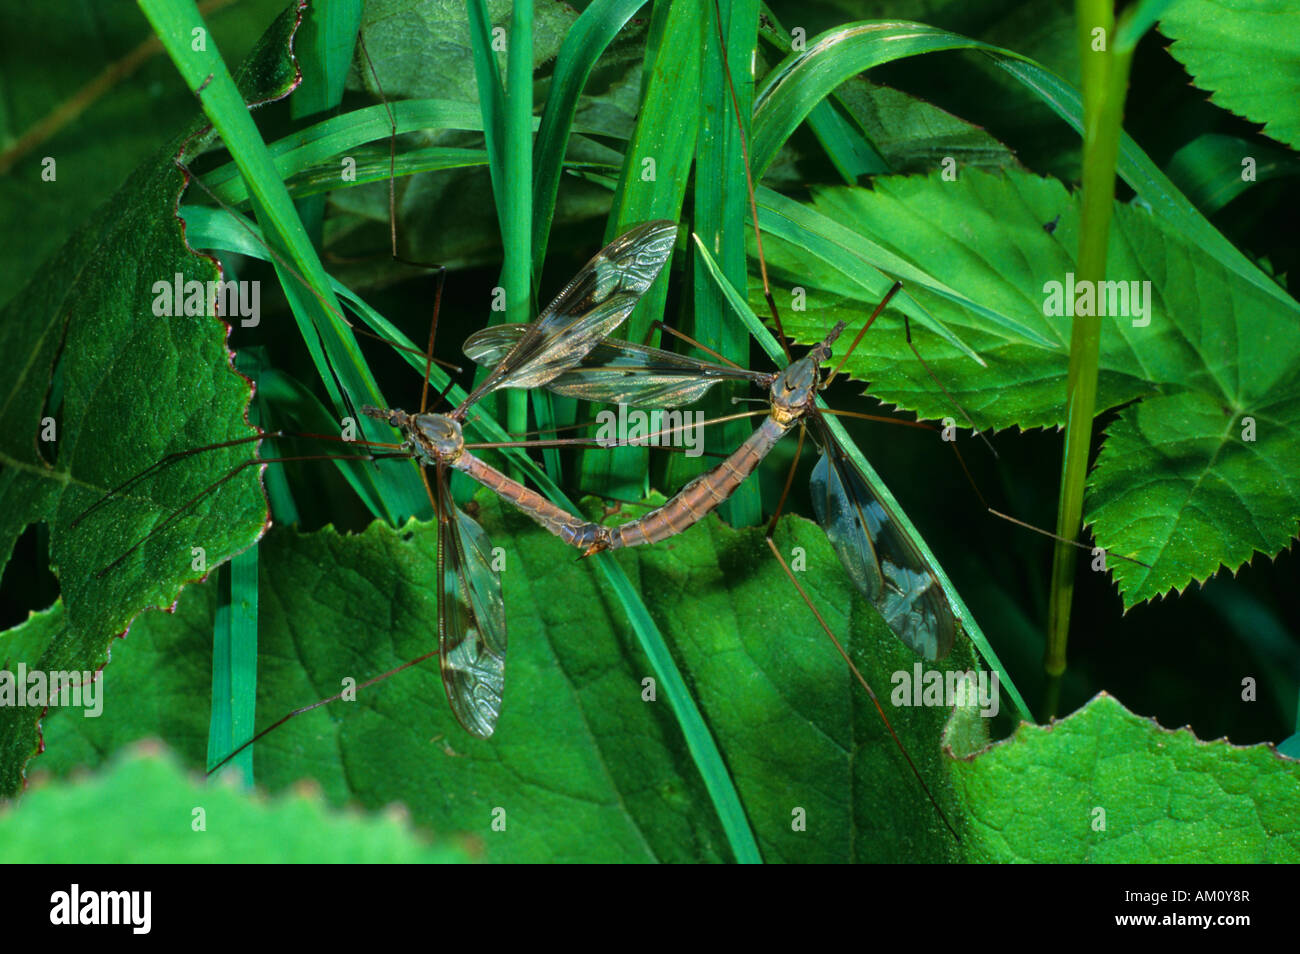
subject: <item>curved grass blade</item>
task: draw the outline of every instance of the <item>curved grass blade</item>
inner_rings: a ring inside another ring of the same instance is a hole
[[[875,66],[909,56],[948,50],[979,51],[1040,96],[1044,103],[1076,130],[1083,130],[1082,104],[1079,91],[1039,64],[1021,54],[922,24],[900,20],[850,24],[810,39],[806,50],[786,58],[773,71],[756,101],[752,159],[756,181],[797,126],[843,81]],[[1121,133],[1117,170],[1120,176],[1173,227],[1233,271],[1257,285],[1293,311],[1300,311],[1300,305],[1218,231],[1187,199],[1130,136]]]
[[[581,14],[566,35],[557,58],[544,111],[538,128],[534,153],[533,208],[533,272],[535,279],[541,277],[556,201],[560,177],[579,97],[596,62],[613,39],[647,0],[595,0]]]
[[[896,516],[901,532],[909,537],[939,581],[951,607],[980,654],[992,669],[996,670],[1002,685],[1025,720],[1034,721],[1031,712],[972,615],[922,538],[892,495],[851,439],[841,423],[832,416],[820,415],[832,438],[856,466],[865,480]],[[717,270],[710,255],[696,236],[695,242],[702,254],[702,260],[721,289],[728,303],[773,361],[780,363],[785,355],[776,340],[752,311],[744,299]],[[819,407],[826,408],[819,397]]]

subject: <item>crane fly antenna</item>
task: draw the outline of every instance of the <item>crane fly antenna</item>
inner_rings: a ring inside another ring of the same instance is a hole
[[[445,282],[446,268],[441,266],[437,273],[433,314],[425,357],[426,361],[421,393],[420,412],[424,413],[428,408],[427,401],[429,382],[433,359],[433,352],[443,291]],[[442,392],[434,402],[435,408],[452,386],[450,380],[446,389]]]
[[[398,254],[397,231],[395,209],[395,159],[397,126],[394,113],[384,91],[376,69],[364,40],[364,30],[358,30],[358,44],[365,59],[370,73],[378,91],[390,124],[389,144],[390,148],[390,174],[388,178],[388,191],[391,255],[394,260],[403,261]]]

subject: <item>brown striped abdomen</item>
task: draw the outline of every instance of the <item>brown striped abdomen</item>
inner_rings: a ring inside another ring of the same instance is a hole
[[[733,493],[794,423],[782,425],[769,416],[755,432],[727,458],[711,470],[691,481],[669,501],[638,519],[610,529],[608,547],[612,549],[654,543],[683,531],[714,510]]]
[[[583,549],[605,549],[602,539],[608,531],[600,525],[585,521],[562,509],[531,489],[517,482],[466,451],[451,465],[512,503],[545,529],[559,537],[567,543]]]

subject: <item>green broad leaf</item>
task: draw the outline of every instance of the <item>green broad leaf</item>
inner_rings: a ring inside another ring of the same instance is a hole
[[[447,842],[432,844],[399,813],[366,816],[329,807],[315,790],[299,791],[272,799],[239,791],[235,786],[213,781],[182,767],[156,744],[140,743],[105,765],[99,772],[34,785],[20,803],[0,811],[0,860],[10,863],[72,864],[197,863],[466,863],[475,859],[465,847]]]
[[[969,857],[983,861],[1074,863],[1294,863],[1300,860],[1300,762],[1280,756],[1271,745],[1236,746],[1224,740],[1205,742],[1186,729],[1169,730],[1126,709],[1117,699],[1103,692],[1075,713],[1048,726],[1022,724],[1010,739],[980,748],[978,732],[970,732],[970,709],[959,710],[949,726],[953,776],[967,812]]]
[[[957,157],[964,168],[1003,168],[1017,165],[1015,155],[986,130],[959,118],[929,102],[890,87],[873,84],[857,76],[837,89],[836,95],[897,173],[923,173],[934,169],[947,157]]]
[[[8,305],[0,319],[0,545],[0,571],[24,528],[41,522],[49,527],[51,559],[67,609],[66,631],[34,663],[47,670],[96,670],[105,663],[107,646],[145,607],[168,607],[184,586],[257,541],[268,519],[255,468],[232,470],[252,456],[252,442],[189,457],[130,487],[93,512],[86,513],[104,495],[168,454],[209,444],[247,439],[256,433],[245,420],[250,384],[232,369],[225,322],[195,305],[194,291],[221,277],[212,260],[188,248],[175,212],[184,177],[172,162],[185,144],[198,148],[198,124],[142,165]],[[296,20],[287,14],[266,34],[239,80],[246,99],[261,101],[286,94],[295,78],[288,46]],[[25,739],[17,712],[0,707],[0,738]],[[167,523],[172,514],[228,474],[217,493],[197,501],[182,518]]]
[[[478,836],[490,861],[730,860],[719,824],[672,715],[598,570],[518,513],[482,494],[479,519],[498,551],[510,638],[504,707],[493,739],[477,742],[454,724],[433,661],[287,723],[254,745],[257,778],[272,791],[311,777],[333,803],[357,802],[371,809],[399,802],[421,828]],[[663,545],[624,551],[619,557],[666,636],[721,749],[766,861],[953,860],[961,855],[865,697],[755,529],[735,532],[713,517]],[[376,524],[362,534],[271,532],[260,547],[259,724],[342,689],[345,677],[360,682],[429,651],[436,645],[436,534],[433,526],[410,524],[400,532]],[[162,736],[192,767],[202,764],[208,684],[207,628],[215,597],[211,584],[186,590],[174,615],[149,614],[138,622],[103,673],[103,716],[88,719],[72,708],[51,712],[45,727],[45,755],[31,764],[61,775],[143,736]],[[820,528],[800,519],[787,519],[775,539],[830,626],[848,645],[928,783],[958,827],[939,751],[947,706],[895,708],[893,679],[913,678],[916,661],[853,590]],[[56,614],[46,614],[0,638],[0,656],[59,635]],[[969,646],[961,642],[946,665],[954,670],[973,668]],[[505,831],[493,830],[494,817],[505,817]]]
[[[1159,30],[1174,41],[1168,52],[1187,68],[1197,86],[1211,92],[1210,101],[1251,121],[1264,124],[1263,132],[1278,141],[1300,149],[1300,122],[1296,108],[1296,90],[1300,80],[1300,10],[1286,0],[1177,0],[1160,18]]]
[[[1085,518],[1102,547],[1152,566],[1109,560],[1127,606],[1211,577],[1222,565],[1234,571],[1255,552],[1275,557],[1296,534],[1300,515],[1300,488],[1293,467],[1300,454],[1293,426],[1300,413],[1300,341],[1294,334],[1295,319],[1274,298],[1190,245],[1146,211],[1119,205],[1106,275],[1139,288],[1150,311],[1103,319],[1098,404],[1100,411],[1133,401],[1109,432],[1116,445],[1099,456]],[[1012,171],[1000,176],[963,170],[957,181],[929,178],[878,178],[873,189],[831,188],[817,191],[810,207],[774,199],[769,231],[785,240],[765,243],[774,272],[787,288],[802,287],[804,310],[789,308],[791,292],[780,292],[787,330],[801,343],[820,341],[836,320],[858,329],[895,275],[905,282],[897,307],[910,315],[917,349],[943,386],[939,387],[908,349],[897,308],[884,313],[844,366],[851,378],[871,381],[871,395],[930,419],[966,424],[966,414],[981,428],[1056,426],[1063,424],[1071,318],[1045,315],[1049,281],[1064,284],[1073,272],[1078,224],[1078,203],[1058,182]]]
[[[1300,458],[1300,376],[1277,384],[1272,395],[1261,395],[1242,413],[1212,394],[1188,392],[1150,398],[1126,409],[1105,430],[1105,442],[1089,479],[1086,518],[1100,544],[1115,553],[1139,552],[1149,567],[1115,559],[1107,560],[1128,606],[1156,595],[1185,589],[1191,580],[1203,582],[1223,567],[1235,573],[1258,553],[1273,557],[1292,544],[1300,517],[1300,474],[1294,465]]]

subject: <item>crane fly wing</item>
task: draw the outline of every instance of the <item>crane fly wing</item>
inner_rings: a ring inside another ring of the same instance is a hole
[[[500,387],[533,388],[544,385],[563,371],[577,364],[596,344],[615,330],[627,317],[664,267],[676,240],[677,224],[659,219],[639,226],[617,237],[588,262],[521,336],[488,377],[460,404],[465,409],[485,394]]]
[[[453,713],[460,724],[474,736],[486,739],[492,735],[501,710],[507,640],[505,614],[499,579],[491,567],[491,545],[481,526],[457,507],[449,494],[443,473],[438,472],[438,633],[442,681]]]
[[[657,348],[606,338],[598,343],[575,366],[562,371],[544,386],[555,393],[592,402],[660,407],[676,407],[693,403],[701,398],[710,387],[723,380],[750,380],[763,383],[772,376],[721,365]],[[474,333],[465,341],[464,354],[482,366],[491,367],[500,362],[530,329],[530,325],[507,324],[489,327]]]
[[[889,507],[879,498],[855,463],[843,452],[829,433],[823,433],[823,452],[811,476],[812,505],[817,518],[857,589],[878,609],[894,633],[909,647],[930,662],[945,657],[954,642],[955,619],[938,580]]]

